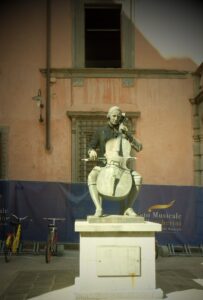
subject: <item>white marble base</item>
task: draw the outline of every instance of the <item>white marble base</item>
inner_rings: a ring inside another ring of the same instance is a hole
[[[135,223],[126,223],[126,217],[124,223],[120,222],[116,223],[90,223],[87,221],[76,221],[75,226],[75,230],[80,233],[80,276],[75,279],[75,294],[77,300],[98,299],[98,300],[117,299],[163,299],[163,293],[161,289],[156,289],[155,268],[155,240],[154,233],[161,230],[161,225],[156,223],[149,222]]]

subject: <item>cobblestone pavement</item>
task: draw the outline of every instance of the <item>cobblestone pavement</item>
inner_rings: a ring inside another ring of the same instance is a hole
[[[9,263],[5,263],[3,256],[0,256],[0,300],[23,300],[42,295],[51,291],[58,290],[73,285],[75,277],[79,275],[79,250],[65,250],[64,254],[61,256],[53,258],[50,264],[46,264],[43,255],[27,255],[14,256]],[[203,257],[173,257],[159,257],[156,261],[156,268],[157,288],[161,288],[165,294],[171,293],[177,291],[189,290],[192,289],[203,290],[203,286],[201,283],[203,280]],[[193,296],[192,300],[196,300]]]

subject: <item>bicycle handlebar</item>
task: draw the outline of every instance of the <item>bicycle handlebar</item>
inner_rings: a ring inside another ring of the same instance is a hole
[[[49,221],[53,223],[48,224],[48,227],[53,227],[57,228],[56,225],[56,221],[63,221],[67,219],[63,218],[55,218],[49,217],[45,217],[42,219]]]
[[[21,223],[22,221],[27,219],[28,217],[29,219],[29,216],[19,217],[14,214],[12,214],[11,213],[10,218],[13,217],[17,220],[18,223]],[[32,219],[29,220],[32,221]]]
[[[48,217],[50,218],[46,217],[43,217],[44,220],[53,221],[63,221],[67,219],[65,218],[54,218]]]

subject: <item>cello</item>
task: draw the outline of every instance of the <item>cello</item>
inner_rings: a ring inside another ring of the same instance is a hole
[[[131,145],[126,136],[121,130],[117,138],[110,139],[106,144],[105,153],[105,157],[107,162],[105,166],[102,167],[97,179],[97,188],[98,192],[101,196],[109,199],[110,200],[124,200],[129,194],[132,188],[133,181],[132,178],[131,169],[127,165],[130,159],[136,159],[136,157],[131,157],[130,155],[131,149]]]

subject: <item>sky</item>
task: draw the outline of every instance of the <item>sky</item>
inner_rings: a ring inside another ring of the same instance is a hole
[[[203,61],[203,1],[197,0],[136,0],[135,13],[136,26],[138,29],[144,36],[160,53],[165,59],[174,58],[191,58],[199,66]]]

